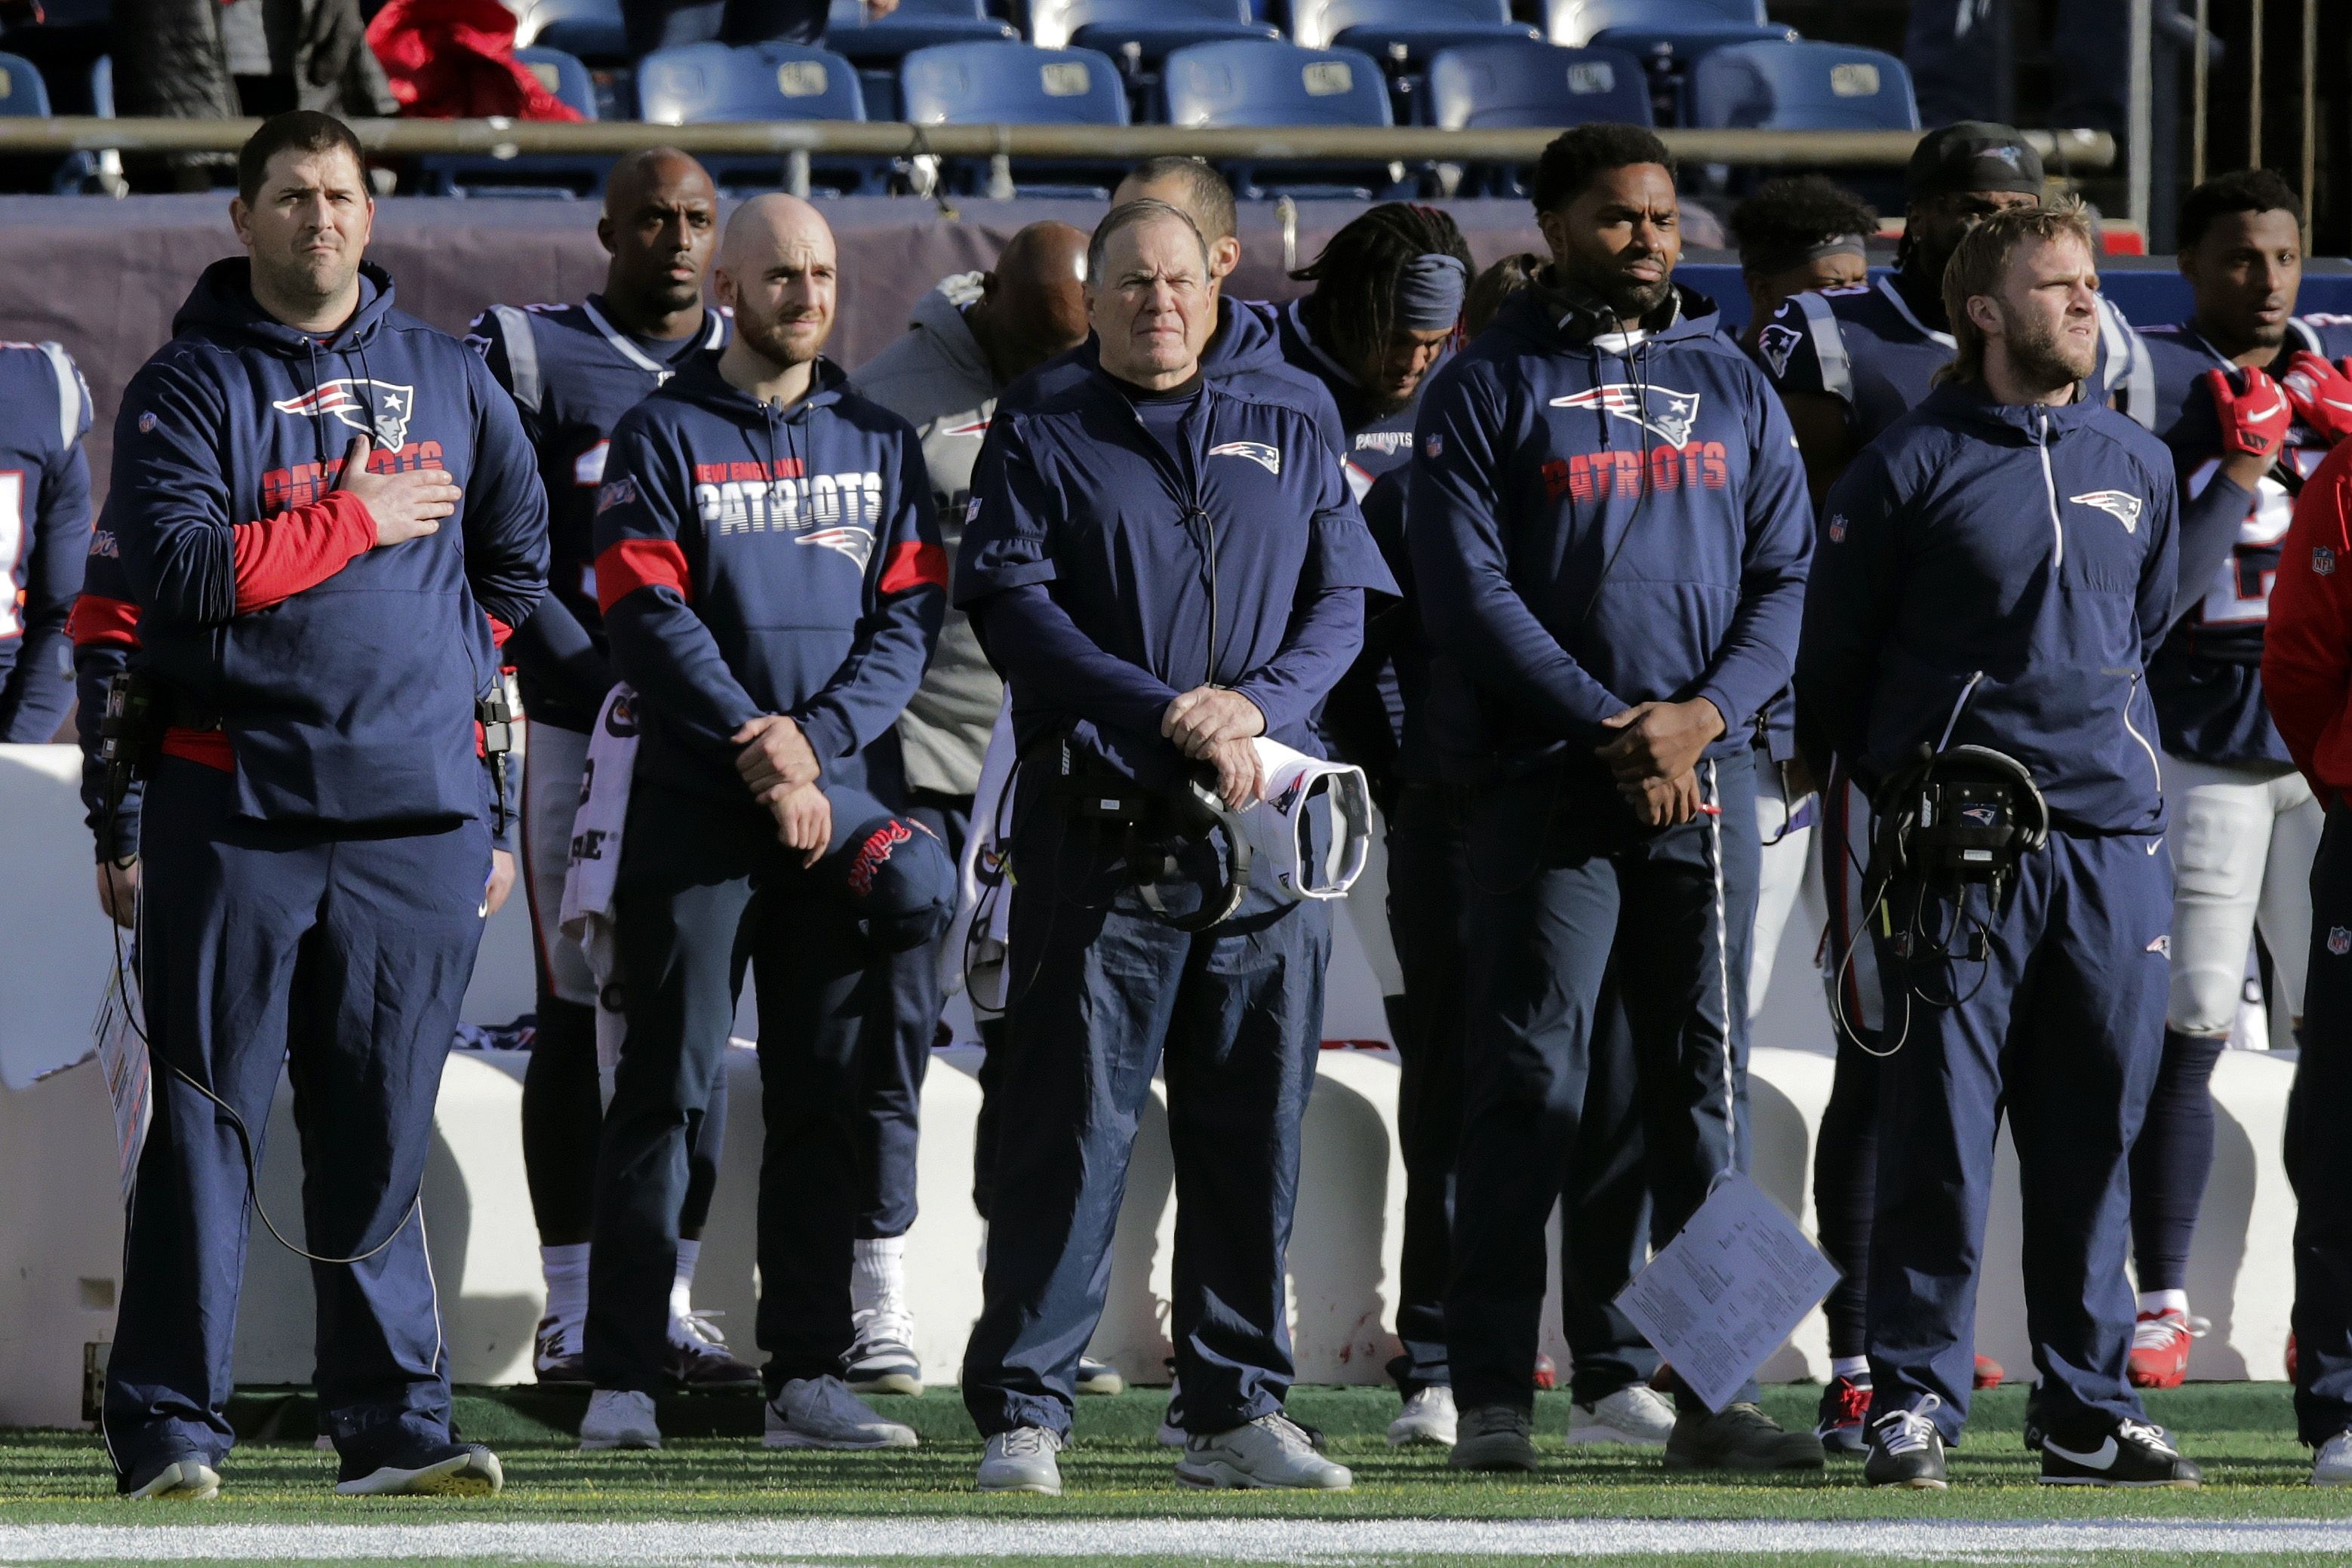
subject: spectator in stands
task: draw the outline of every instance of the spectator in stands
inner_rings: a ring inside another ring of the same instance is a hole
[[[1529,1376],[1545,1285],[1544,1231],[1580,1137],[1600,994],[1613,963],[1633,1030],[1658,1229],[1680,1230],[1718,1176],[1746,1161],[1735,1110],[1745,1071],[1745,978],[1757,863],[1749,730],[1756,713],[1788,680],[1811,533],[1801,468],[1778,401],[1700,298],[1672,280],[1681,249],[1672,157],[1647,130],[1591,124],[1555,138],[1538,163],[1534,203],[1552,262],[1424,396],[1408,502],[1408,542],[1425,627],[1442,664],[1440,755],[1469,789],[1465,834],[1470,882],[1469,1047],[1446,1333],[1462,1428],[1452,1463],[1465,1468],[1533,1470]],[[1819,1468],[1822,1445],[1769,1421],[1750,1389],[1715,1413],[1684,1389],[1664,1459],[1675,1468]]]
[[[820,48],[825,40],[831,6],[830,0],[620,0],[629,52],[635,58],[657,49],[714,40],[731,46],[777,41]],[[877,18],[896,12],[900,0],[860,0],[867,18]]]
[[[360,0],[115,0],[113,14],[113,79],[117,108],[121,114],[205,120],[270,115],[299,108],[359,117],[389,116],[398,111],[385,73],[367,44]],[[228,154],[184,152],[153,159],[126,158],[126,168],[139,185],[205,189],[235,164]]]
[[[2181,204],[2179,268],[2194,290],[2191,320],[2147,332],[2162,407],[2181,409],[2166,434],[2183,496],[2175,624],[2147,669],[2165,757],[2169,845],[2178,880],[2171,931],[2171,978],[2162,1064],[2131,1167],[2134,1261],[2140,1302],[2131,1374],[2140,1386],[2174,1386],[2185,1379],[2195,1327],[2186,1290],[2189,1253],[2213,1154],[2214,1116],[2209,1080],[2238,1020],[2249,952],[2258,930],[2272,957],[2270,1000],[2281,1021],[2300,1031],[2311,916],[2311,869],[2326,817],[2273,721],[2261,675],[2269,602],[2299,489],[2352,427],[2352,384],[2341,367],[2352,349],[2352,320],[2293,314],[2302,268],[2301,202],[2269,171],[2243,171],[2206,182]]]
[[[1874,857],[1873,931],[1887,1024],[1867,1303],[1872,1394],[1865,1478],[1871,1485],[1938,1489],[1970,1403],[1978,1281],[1999,1130],[2010,1126],[2024,1192],[2023,1280],[2036,1367],[2042,1481],[2062,1485],[2196,1487],[2200,1473],[2152,1423],[2126,1376],[2134,1309],[2124,1267],[2130,1200],[2127,1163],[2156,1079],[2168,978],[2172,869],[2159,854],[2168,805],[2142,676],[2170,617],[2176,585],[2177,504],[2170,454],[2087,389],[2100,336],[2093,234],[2078,211],[2025,206],[1988,218],[1962,239],[1945,272],[1943,295],[1958,353],[1927,400],[1866,449],[1831,491],[1805,614],[1797,681],[1801,737],[1818,768],[1834,755],[1891,822],[1920,817],[1921,758],[1942,754],[1945,780],[1964,781],[1950,749],[1986,747],[2031,776],[2031,796],[2013,784],[1986,785],[1973,810],[2047,829],[1990,889],[1951,873],[1935,852]]]
[[[1047,360],[1083,342],[1087,331],[1083,291],[1087,235],[1069,225],[1046,220],[1023,228],[1007,243],[992,270],[950,276],[917,301],[907,333],[853,374],[852,388],[912,424],[921,446],[940,531],[950,559],[960,544],[974,466],[1003,388]],[[865,1047],[859,1117],[861,1192],[851,1289],[855,1335],[845,1377],[853,1392],[920,1393],[923,1380],[905,1283],[904,1238],[915,1217],[919,1095],[941,1008],[939,948],[930,944],[898,956],[893,969],[896,1005],[886,1028],[878,1019]],[[1005,693],[963,614],[950,610],[924,679],[896,727],[906,762],[910,811],[961,858],[983,760]],[[974,1201],[984,1220],[992,1209],[994,1140],[1003,1106],[990,1092],[1001,1080],[1005,1052],[1002,1019],[983,1020],[982,1121],[975,1135]],[[1082,1392],[1117,1392],[1118,1373],[1101,1363],[1082,1363],[1077,1380]]]
[[[1528,285],[1545,264],[1544,258],[1531,251],[1509,254],[1477,275],[1465,295],[1463,329],[1465,342],[1473,342],[1488,328],[1505,302]]]
[[[591,525],[613,429],[622,414],[727,340],[727,321],[702,298],[718,232],[717,194],[699,163],[673,148],[627,153],[610,174],[596,233],[610,257],[604,289],[574,306],[494,306],[475,319],[469,341],[516,403],[550,501],[551,591],[510,644],[528,722],[522,813],[524,872],[538,956],[535,1035],[520,1104],[524,1167],[538,1226],[549,1307],[537,1330],[532,1366],[541,1384],[586,1384],[583,1350],[590,1271],[594,1173],[603,1117],[597,1048],[599,985],[578,942],[559,929],[563,889],[593,729],[614,681],[596,598]],[[670,1372],[684,1387],[752,1386],[758,1371],[730,1354],[716,1325],[692,1310],[690,1291],[723,1148],[727,1114],[724,1073],[713,1079],[711,1103],[692,1130],[669,1321]],[[617,1033],[623,1020],[608,1012],[604,1024]]]
[[[89,468],[80,445],[92,419],[89,394],[72,358],[55,342],[30,343],[0,343],[0,743],[40,743],[54,738],[74,700],[68,624],[91,547]]]
[[[1738,341],[1754,353],[1759,334],[1787,298],[1802,291],[1857,287],[1868,281],[1865,240],[1878,229],[1878,216],[1863,199],[1818,174],[1771,180],[1733,209],[1728,222],[1738,247],[1750,315]]]

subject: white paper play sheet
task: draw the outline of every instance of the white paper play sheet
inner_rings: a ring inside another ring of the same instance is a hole
[[[1751,1374],[1790,1335],[1838,1279],[1840,1273],[1780,1207],[1743,1173],[1724,1177],[1682,1231],[1622,1291],[1616,1302],[1691,1390],[1712,1409],[1723,1409]]]
[[[114,1110],[124,1202],[127,1205],[152,1115],[151,1062],[146,1044],[136,1025],[141,1005],[137,981],[119,965],[109,978],[91,1030]]]

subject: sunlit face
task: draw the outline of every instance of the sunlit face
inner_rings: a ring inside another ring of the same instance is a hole
[[[1868,274],[1865,258],[1848,251],[1811,258],[1798,265],[1757,277],[1752,291],[1759,321],[1767,318],[1797,293],[1858,285],[1867,280]]]
[[[2179,253],[2179,268],[2194,292],[2194,319],[2226,353],[2258,348],[2274,350],[2283,344],[2299,289],[2304,259],[2299,226],[2294,212],[2273,210],[2223,214],[2212,223],[2197,245]]]
[[[2037,206],[2041,202],[2037,195],[2012,191],[1973,191],[1948,194],[1914,203],[1906,211],[1906,236],[1911,242],[1927,277],[1939,280],[1948,262],[1962,238],[1985,218],[2011,208]]]
[[[1424,375],[1439,358],[1453,334],[1451,329],[1420,331],[1400,328],[1391,333],[1386,343],[1370,353],[1354,369],[1357,382],[1375,405],[1384,408],[1400,407],[1412,398]]]
[[[257,289],[299,300],[331,300],[352,289],[371,237],[373,205],[362,169],[346,148],[338,146],[323,152],[283,151],[269,159],[259,190],[250,205],[240,196],[231,203],[232,222],[250,255]]]
[[[1659,163],[1639,163],[1601,171],[1583,192],[1558,209],[1538,214],[1538,222],[1560,277],[1602,300],[1622,319],[1636,319],[1653,310],[1666,299],[1681,247],[1677,200],[1671,174]]]
[[[816,359],[835,325],[837,293],[835,251],[832,235],[820,224],[790,226],[770,236],[752,238],[722,262],[716,274],[719,297],[735,313],[734,331],[746,345],[777,365],[789,366]],[[741,276],[730,269],[729,261],[740,266]]]
[[[1214,296],[1208,280],[1208,261],[1194,232],[1172,216],[1163,216],[1130,225],[1111,237],[1105,248],[1101,279],[1088,280],[1087,298],[1090,322],[1098,337],[1102,366],[1112,374],[1139,384],[1191,375],[1216,322]]]
[[[707,174],[696,163],[683,159],[667,160],[642,178],[600,221],[599,235],[614,258],[614,287],[673,312],[688,309],[701,299],[705,276],[715,254],[719,231],[716,194]]]
[[[1990,338],[1999,338],[2004,345],[2013,372],[2031,392],[2046,392],[2089,377],[2095,366],[2100,334],[2096,312],[2098,277],[2089,249],[2072,236],[2027,243],[2015,251],[1998,294],[1971,296],[1967,304],[1972,321]]]

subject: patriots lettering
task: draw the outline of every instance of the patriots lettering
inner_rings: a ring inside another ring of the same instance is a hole
[[[1692,441],[1680,446],[1654,446],[1647,448],[1646,479],[1643,451],[1630,449],[1607,450],[1549,460],[1541,469],[1548,494],[1555,500],[1567,497],[1581,503],[1605,500],[1612,492],[1622,498],[1639,497],[1646,489],[1653,493],[1671,492],[1687,488],[1725,489],[1729,476],[1727,447],[1719,441]]]
[[[882,478],[877,470],[800,477],[725,479],[723,482],[703,481],[695,486],[696,507],[705,528],[715,537],[767,531],[779,531],[846,528],[866,533],[868,553],[873,532],[882,522],[884,508]],[[758,468],[763,465],[698,465],[698,476],[716,467]]]
[[[311,462],[264,472],[262,510],[265,514],[314,503],[338,485],[342,467],[340,457],[324,462]],[[423,441],[393,448],[380,447],[370,454],[367,471],[377,474],[408,471],[444,465],[444,448],[438,441]]]

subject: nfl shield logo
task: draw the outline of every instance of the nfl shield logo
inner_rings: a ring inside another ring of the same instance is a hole
[[[2352,928],[2336,926],[2330,929],[2326,940],[2327,950],[2333,955],[2341,956],[2352,952]]]
[[[2323,576],[2333,574],[2336,568],[2336,556],[2332,548],[2326,546],[2314,546],[2311,567],[2315,574]]]
[[[1442,436],[1434,433],[1426,437],[1423,444],[1425,456],[1432,460],[1441,458],[1444,450],[1444,443]]]
[[[1847,521],[1843,514],[1834,514],[1827,526],[1827,534],[1832,542],[1842,542],[1846,536],[1848,525]]]

